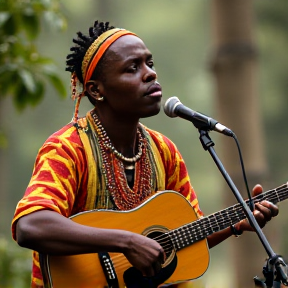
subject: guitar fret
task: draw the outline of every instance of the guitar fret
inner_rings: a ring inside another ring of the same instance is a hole
[[[234,205],[210,215],[201,218],[191,223],[186,224],[174,230],[169,231],[168,234],[174,246],[174,250],[179,250],[196,242],[202,240],[208,236],[218,231],[220,231],[246,218],[246,214],[245,214],[241,204],[239,203]],[[288,194],[287,192],[288,188],[287,183],[279,187],[260,194],[252,198],[255,204],[264,200],[272,202],[275,204],[288,198]],[[246,204],[249,205],[249,200],[245,200]]]
[[[277,194],[277,189],[275,189],[275,192],[278,202],[281,201],[281,200],[278,193]],[[278,189],[281,190],[281,189],[282,188]]]
[[[193,229],[195,230],[194,237],[195,241],[197,241],[201,239],[204,239],[205,237],[203,233],[203,231],[200,224],[200,221],[196,220],[198,221],[196,221],[192,223],[187,225],[188,227],[188,229]]]
[[[230,215],[232,214],[231,211],[232,210],[234,210],[234,206],[232,206],[224,210],[226,215],[226,218],[230,220],[229,224],[231,225],[235,221],[233,216],[232,218]]]
[[[212,233],[214,232],[213,227],[211,224],[210,218],[212,217],[207,217],[206,222],[206,224],[203,230],[203,232],[206,232],[205,234],[207,235],[207,231],[208,233]],[[203,222],[205,223],[204,220]]]
[[[207,227],[208,225],[207,229],[205,226],[205,231],[209,231],[209,228],[211,228],[211,232],[214,232],[213,228],[213,224],[212,226],[211,223],[210,218],[212,217],[207,217],[208,223]]]
[[[214,214],[213,215],[213,216],[215,220],[216,225],[217,227],[216,226],[216,231],[219,231],[220,229],[219,222],[217,218],[217,213],[216,213]],[[218,218],[221,218],[219,216],[219,212],[218,214]]]

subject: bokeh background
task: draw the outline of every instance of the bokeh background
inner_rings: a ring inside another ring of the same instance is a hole
[[[37,151],[49,135],[56,131],[72,119],[73,104],[70,98],[70,75],[65,70],[65,60],[77,31],[87,32],[95,20],[108,21],[113,25],[131,30],[141,37],[153,54],[158,77],[163,89],[163,104],[170,96],[177,96],[186,106],[218,119],[236,133],[242,150],[250,188],[260,181],[266,190],[274,188],[287,181],[288,139],[287,127],[288,53],[288,2],[284,0],[236,0],[229,4],[227,0],[147,0],[143,1],[127,0],[64,0],[60,1],[44,0],[16,1],[0,0],[0,34],[3,39],[7,8],[18,2],[24,5],[38,2],[50,7],[50,14],[27,9],[29,15],[40,14],[40,22],[29,24],[39,27],[36,37],[28,37],[41,55],[52,59],[55,65],[49,81],[43,78],[43,87],[38,91],[43,97],[25,103],[25,92],[29,87],[33,90],[33,80],[22,74],[24,89],[6,91],[7,87],[20,84],[10,76],[9,59],[4,57],[7,53],[7,46],[0,42],[0,144],[0,287],[29,287],[29,276],[31,264],[31,252],[18,247],[11,238],[10,225],[16,205],[26,189],[32,170]],[[171,119],[162,112],[151,119],[143,119],[144,124],[163,133],[176,143],[186,162],[193,185],[198,195],[201,207],[206,215],[213,213],[235,203],[234,197],[228,188],[209,154],[202,147],[197,129],[189,122],[179,118]],[[236,239],[232,237],[211,250],[210,264],[206,273],[194,283],[202,287],[254,287],[253,277],[257,275],[263,279],[262,268],[267,255],[258,238],[251,232]],[[244,188],[239,158],[234,141],[211,131],[210,135],[215,144],[215,149],[245,198],[247,194]],[[288,202],[279,203],[280,215],[265,227],[264,232],[276,253],[283,255],[284,259],[288,254],[287,217]],[[84,115],[91,106],[85,99],[81,105],[80,114]],[[14,8],[9,11],[10,16],[17,12]],[[25,38],[25,33],[13,36]],[[28,69],[33,70],[33,60]],[[38,70],[38,77],[44,71]]]

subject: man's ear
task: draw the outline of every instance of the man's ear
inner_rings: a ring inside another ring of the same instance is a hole
[[[101,83],[95,80],[90,80],[86,83],[85,88],[85,92],[91,96],[93,98],[98,101],[103,101],[103,96],[101,92]]]

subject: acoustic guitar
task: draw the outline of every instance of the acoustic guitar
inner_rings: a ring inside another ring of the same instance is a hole
[[[155,194],[137,208],[127,211],[95,210],[87,211],[74,215],[71,219],[80,224],[101,228],[122,229],[141,234],[154,239],[164,248],[167,257],[160,272],[153,277],[142,277],[139,271],[130,264],[122,253],[98,253],[67,256],[58,256],[40,255],[40,261],[45,287],[50,288],[60,288],[67,287],[72,288],[135,287],[137,280],[142,282],[136,287],[156,287],[160,285],[190,281],[203,275],[209,266],[209,250],[206,239],[208,235],[221,230],[247,217],[239,203],[213,214],[198,219],[190,203],[179,193],[172,191],[164,191]],[[267,200],[275,204],[288,198],[288,183],[253,197],[255,203]]]

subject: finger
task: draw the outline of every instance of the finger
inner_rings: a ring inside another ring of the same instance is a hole
[[[166,254],[163,248],[161,247],[159,250],[159,254],[158,258],[161,264],[165,264],[164,263],[166,260]]]
[[[271,202],[264,200],[266,201],[262,201],[260,204],[268,208],[268,210],[269,208],[271,212],[271,216],[274,217],[278,215],[279,211],[278,207],[276,206],[278,205],[276,205]]]
[[[259,203],[258,202],[255,206],[256,210],[260,211],[264,218],[264,219],[266,222],[271,220],[272,216],[272,214],[271,210],[267,207],[263,205],[262,205]],[[258,215],[258,217],[262,217],[260,216]]]
[[[263,188],[260,184],[256,184],[253,188],[252,191],[252,195],[255,196],[256,196],[262,193],[263,192]]]
[[[254,212],[253,213],[256,220],[259,226],[262,228],[264,227],[267,221],[265,219],[264,215],[258,210],[254,210]]]
[[[276,207],[272,209],[270,207],[270,209],[272,213],[272,217],[274,217],[278,215],[279,214],[279,210],[277,206],[273,205],[274,206]]]
[[[162,268],[162,266],[160,262],[159,261],[155,261],[157,262],[153,263],[154,274],[155,274],[159,273]]]

